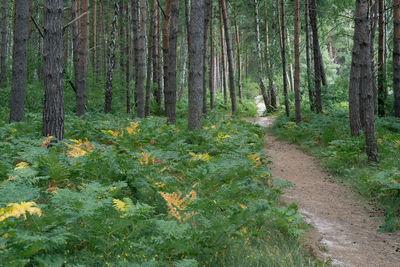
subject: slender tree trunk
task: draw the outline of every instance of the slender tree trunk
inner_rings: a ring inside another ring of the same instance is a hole
[[[171,0],[170,17],[167,30],[168,32],[168,43],[167,64],[164,62],[165,67],[164,72],[165,77],[167,77],[165,85],[164,95],[165,103],[165,110],[167,118],[169,123],[176,123],[176,108],[177,86],[176,76],[177,72],[177,40],[178,30],[179,8],[179,0]]]
[[[181,100],[184,93],[185,82],[186,82],[188,58],[188,53],[187,40],[185,41],[183,37],[182,39],[181,50],[183,63],[181,64],[182,66],[180,73],[180,86],[179,90],[178,99]]]
[[[266,108],[269,109],[269,99],[267,94],[266,87],[264,82],[263,71],[262,59],[261,48],[260,27],[259,16],[259,4],[257,0],[254,0],[255,6],[255,16],[256,36],[257,44],[258,66],[258,76],[257,74],[258,81],[261,91],[261,92],[264,102]]]
[[[289,30],[290,29],[286,28],[287,33],[286,38],[287,36],[287,44],[288,52],[287,50],[289,65],[288,71],[289,69],[288,75],[289,87],[292,93],[293,91],[294,93],[294,78],[293,73],[292,56],[291,46],[290,39]]]
[[[313,34],[313,41],[314,63],[314,70],[315,74],[314,81],[315,91],[316,113],[322,113],[322,100],[321,81],[321,77],[324,75],[321,75],[322,65],[321,59],[322,59],[321,55],[319,42],[318,35],[317,18],[316,7],[316,0],[311,0],[310,7],[310,22]]]
[[[203,60],[203,97],[202,110],[204,115],[207,115],[207,74],[206,76],[207,70],[207,63],[206,65],[207,59],[207,50],[208,32],[208,28],[210,17],[210,12],[211,0],[204,0],[204,28],[203,32],[204,36],[203,41],[204,41]]]
[[[378,112],[379,116],[385,116],[385,90],[384,86],[385,82],[384,59],[385,58],[384,47],[384,13],[385,1],[383,0],[378,0],[379,4],[379,37],[378,60]]]
[[[43,59],[44,87],[45,95],[43,117],[43,128],[42,132],[43,136],[53,136],[59,140],[64,139],[64,108],[63,73],[63,37],[63,0],[45,0],[44,17],[44,26],[45,30],[43,46]]]
[[[269,100],[267,108],[269,112],[273,111],[276,107],[275,85],[273,78],[272,70],[271,55],[270,51],[269,30],[269,25],[267,13],[267,7],[265,7],[265,36],[266,64],[266,69],[268,80],[268,100]]]
[[[360,51],[360,74],[361,74],[359,87],[361,92],[361,101],[362,109],[364,109],[365,119],[365,128],[366,150],[368,161],[379,162],[378,150],[375,132],[375,126],[374,107],[373,98],[372,79],[370,53],[370,32],[369,17],[368,0],[356,0],[356,23],[359,23],[360,32],[355,33],[359,35],[358,44]]]
[[[294,0],[294,46],[295,62],[294,81],[295,101],[296,119],[296,123],[300,123],[302,121],[301,106],[300,80],[300,24],[299,20],[300,14],[300,9],[299,0]]]
[[[93,52],[92,69],[92,73],[93,77],[97,78],[97,72],[96,74],[97,68],[97,27],[97,0],[93,0],[94,5],[93,8]]]
[[[229,87],[232,108],[232,112],[233,114],[237,112],[236,88],[235,83],[235,78],[234,63],[232,45],[231,37],[229,29],[229,24],[228,9],[226,4],[226,0],[220,0],[221,4],[224,24],[225,32],[225,36],[227,48],[228,65],[229,71]]]
[[[139,39],[139,18],[138,1],[141,1],[139,0],[132,0],[132,31],[134,38],[134,72],[133,70],[134,75],[133,80],[135,81],[134,96],[134,106],[137,110],[138,105],[137,100],[138,102],[137,89],[137,80],[138,60],[138,51],[139,43],[138,45]]]
[[[2,0],[2,4],[1,11],[2,9],[1,18],[1,43],[0,66],[1,68],[0,73],[0,87],[3,88],[7,86],[7,68],[6,64],[7,52],[7,0]]]
[[[80,0],[79,16],[87,13],[83,17],[79,19],[79,33],[78,44],[79,56],[76,74],[76,115],[80,116],[84,115],[85,111],[86,99],[86,90],[87,72],[89,60],[89,16],[88,12],[89,4],[89,0]]]
[[[225,44],[224,37],[223,18],[221,5],[221,1],[219,0],[219,13],[220,21],[220,37],[221,57],[221,78],[222,82],[221,85],[221,89],[223,89],[224,102],[226,105],[227,101],[227,89],[226,78],[225,59]]]
[[[145,78],[146,56],[146,51],[145,53],[146,46],[146,11],[146,0],[139,0],[139,28],[138,35],[137,40],[138,38],[137,45],[137,52],[134,57],[137,58],[136,75],[135,89],[136,91],[137,116],[140,118],[144,118],[145,114]]]
[[[214,35],[213,29],[214,25],[213,23],[214,17],[213,6],[211,2],[210,9],[210,30],[209,28],[210,34],[210,68],[209,81],[210,101],[210,107],[211,111],[214,107],[215,93],[215,63],[214,42],[214,38],[213,33]]]
[[[377,109],[378,97],[378,90],[376,82],[375,67],[375,40],[377,23],[378,15],[378,3],[374,0],[370,0],[370,21],[369,19],[370,25],[370,52],[371,68],[372,80],[371,80],[373,91],[373,96],[374,110],[376,114],[378,110],[379,109]]]
[[[152,66],[152,58],[153,46],[154,46],[152,38],[153,34],[154,26],[154,16],[150,14],[150,23],[148,36],[147,41],[148,39],[147,52],[147,71],[146,92],[145,111],[145,115],[147,118],[150,114],[150,110],[151,90],[151,86],[152,82],[151,78]],[[152,0],[151,3],[151,7],[153,11],[153,13],[156,6],[156,1],[158,0]]]
[[[240,40],[239,29],[237,21],[237,9],[235,5],[235,13],[234,20],[235,30],[236,40],[237,56],[237,60],[238,78],[238,95],[241,102],[242,96],[242,73],[241,54],[241,49]]]
[[[400,117],[400,0],[393,0],[393,20],[394,24],[393,47],[393,82],[394,102],[394,114],[396,117]]]
[[[114,4],[114,14],[112,24],[111,37],[110,35],[109,45],[110,45],[108,53],[108,68],[106,80],[105,97],[105,101],[104,112],[106,113],[110,113],[112,108],[112,101],[113,85],[113,81],[115,65],[115,55],[116,43],[117,25],[117,21],[119,13],[119,5],[117,1],[115,1]]]
[[[188,129],[191,131],[202,128],[202,103],[204,78],[203,80],[204,71],[203,67],[204,61],[204,54],[205,46],[204,48],[205,12],[205,0],[192,1],[191,10],[191,16],[197,20],[191,19],[189,31],[191,38],[189,46],[189,94],[188,98],[189,102],[188,113]]]
[[[359,136],[361,133],[362,123],[361,125],[360,106],[360,94],[361,64],[360,60],[361,56],[360,45],[361,42],[360,37],[362,18],[361,10],[359,8],[355,10],[358,12],[355,15],[355,25],[353,41],[354,42],[352,54],[352,60],[350,73],[349,92],[349,110],[350,126],[351,136]],[[357,7],[359,4],[357,1]]]
[[[310,38],[309,15],[309,9],[310,11],[309,4],[309,0],[305,0],[305,25],[306,45],[306,51],[307,71],[307,85],[309,98],[310,106],[311,111],[314,112],[315,110],[315,96],[312,85],[311,79],[312,71],[311,66],[310,45]]]
[[[286,66],[286,45],[285,40],[286,42],[285,33],[285,4],[284,0],[281,0],[281,13],[280,20],[281,18],[280,25],[280,32],[281,52],[282,61],[283,79],[284,92],[285,104],[285,108],[286,114],[289,118],[290,114],[289,98],[288,93],[287,77]],[[279,14],[278,16],[278,21],[279,19]]]
[[[125,46],[125,62],[126,70],[125,68],[126,90],[126,107],[127,113],[131,113],[131,65],[130,67],[131,61],[131,34],[130,13],[129,5],[130,4],[126,3],[126,22],[127,24],[125,34],[126,43]]]
[[[104,41],[105,40],[104,35],[104,17],[103,2],[99,0],[99,21],[98,19],[99,24],[98,47],[97,54],[98,52],[97,63],[97,71],[96,69],[97,74],[96,78],[96,82],[99,82],[101,77],[104,72],[104,70],[102,71],[104,68],[105,63],[103,54],[105,46]]]
[[[10,108],[10,116],[9,118],[10,122],[19,122],[24,120],[25,99],[27,79],[27,55],[28,43],[29,7],[29,3],[25,0],[16,0],[15,3],[14,41],[13,54],[12,77],[12,84]]]
[[[157,4],[157,0],[154,0],[154,3],[152,15],[154,17],[153,32],[153,50],[152,54],[153,58],[152,64],[153,62],[153,81],[156,85],[154,96],[158,107],[158,115],[161,116],[162,110],[162,90],[160,77],[161,73],[160,69],[161,67],[159,63],[160,63],[160,33],[159,26],[160,16],[160,12]]]

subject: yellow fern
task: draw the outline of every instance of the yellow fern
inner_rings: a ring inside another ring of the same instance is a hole
[[[28,212],[32,215],[36,215],[40,217],[42,213],[40,208],[36,207],[37,204],[34,202],[23,202],[19,203],[12,203],[8,204],[6,208],[1,208],[0,211],[0,221],[2,221],[10,217],[14,217],[18,218],[21,216],[26,220],[27,217],[26,214]]]

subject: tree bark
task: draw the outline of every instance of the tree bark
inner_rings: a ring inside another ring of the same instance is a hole
[[[191,16],[197,20],[191,18],[189,32],[191,37],[189,47],[189,94],[188,98],[189,102],[188,111],[188,129],[191,131],[202,128],[202,109],[203,87],[204,79],[203,81],[204,48],[205,50],[204,44],[205,0],[192,1],[191,8]]]
[[[314,112],[315,110],[315,96],[312,85],[311,78],[312,72],[310,50],[310,38],[311,40],[309,25],[309,9],[310,11],[309,4],[309,0],[305,0],[305,26],[306,46],[306,52],[307,72],[307,85],[309,98],[310,106],[311,111]]]
[[[242,98],[242,72],[241,53],[241,49],[240,40],[239,29],[237,21],[237,10],[235,5],[235,13],[234,20],[235,30],[236,40],[237,56],[237,60],[238,78],[238,94],[240,101]]]
[[[281,6],[280,27],[280,33],[281,51],[283,78],[284,95],[285,101],[285,106],[286,116],[289,117],[290,115],[289,97],[288,94],[287,74],[286,69],[286,51],[285,24],[285,4],[284,0],[281,0]],[[278,21],[279,19],[279,14],[278,16]]]
[[[371,80],[373,91],[373,96],[374,110],[376,114],[377,112],[378,88],[377,89],[375,70],[375,40],[377,23],[378,15],[378,5],[376,1],[377,0],[370,0],[370,21],[369,19],[370,25],[370,55],[372,80]]]
[[[86,90],[87,72],[89,60],[89,12],[88,14],[89,6],[89,0],[80,0],[79,16],[85,13],[87,14],[80,18],[78,23],[79,27],[79,45],[78,43],[79,56],[77,68],[76,72],[77,76],[75,77],[76,81],[76,115],[80,116],[84,115],[85,111],[86,99]]]
[[[204,115],[207,115],[207,79],[206,81],[207,75],[206,76],[207,71],[207,63],[206,65],[207,59],[207,50],[208,32],[208,28],[210,17],[210,12],[211,0],[204,0],[204,28],[203,32],[204,36],[203,41],[204,41],[203,60],[203,97],[202,110]]]
[[[214,34],[213,30],[214,24],[213,22],[214,18],[213,6],[211,3],[210,8],[210,30],[209,28],[210,34],[210,68],[209,81],[210,101],[210,107],[211,111],[214,107],[215,93],[215,70],[216,72],[215,63],[214,42],[214,38],[213,34]]]
[[[299,0],[294,0],[294,47],[295,61],[294,80],[295,102],[296,123],[300,123],[302,121],[301,104],[300,81],[300,22],[299,24],[300,11]]]
[[[152,53],[153,59],[152,61],[153,65],[153,81],[156,85],[154,95],[158,108],[158,115],[161,116],[162,110],[162,90],[160,77],[161,73],[160,68],[161,68],[160,61],[160,32],[159,28],[160,16],[160,12],[157,3],[154,3],[155,5],[154,7],[152,16],[154,17],[153,32],[152,31],[153,35],[152,37],[153,41],[153,49]]]
[[[134,54],[134,71],[133,80],[135,81],[134,96],[134,107],[137,109],[138,104],[137,101],[138,100],[136,84],[137,83],[137,79],[138,59],[138,51],[139,43],[138,45],[139,39],[139,27],[138,29],[139,23],[139,18],[138,1],[140,0],[132,0],[132,31],[134,38],[133,44]]]
[[[370,41],[371,43],[370,34],[369,19],[368,0],[356,0],[356,14],[357,18],[356,23],[359,23],[360,32],[356,32],[359,36],[358,43],[360,50],[360,74],[361,74],[359,87],[361,92],[361,107],[365,116],[365,129],[366,151],[369,161],[375,162],[379,162],[378,149],[375,134],[375,128],[374,105],[373,100],[372,77],[370,54]]]
[[[114,14],[112,23],[112,27],[111,34],[109,42],[108,61],[108,68],[106,80],[105,97],[104,113],[110,113],[112,108],[113,81],[115,65],[115,55],[116,43],[117,25],[117,21],[119,13],[119,5],[117,1],[115,1],[114,4]]]
[[[147,63],[146,92],[145,111],[145,115],[147,118],[150,114],[150,109],[151,91],[151,87],[152,79],[151,81],[152,64],[152,60],[153,46],[154,46],[152,38],[153,34],[154,26],[154,16],[150,14],[150,22],[148,35],[147,42],[148,43],[147,48]],[[154,15],[154,10],[157,6],[156,5],[156,1],[158,0],[152,0],[151,3],[152,12]]]
[[[139,0],[139,26],[137,46],[137,52],[134,57],[137,58],[136,74],[136,78],[135,87],[136,92],[137,116],[140,118],[144,118],[145,114],[145,86],[144,88],[145,82],[146,53],[145,51],[146,47],[146,0]]]
[[[42,132],[43,136],[53,136],[59,140],[64,139],[64,108],[63,73],[63,37],[63,0],[45,0],[44,17],[44,26],[43,59],[44,86],[45,95],[43,117],[43,128]]]
[[[177,82],[176,78],[177,70],[177,40],[178,30],[179,8],[179,0],[171,0],[170,17],[167,30],[169,39],[168,42],[167,64],[164,63],[165,68],[164,70],[164,74],[167,80],[164,86],[165,111],[169,123],[176,123],[176,109],[177,87]]]
[[[223,18],[221,5],[221,1],[219,0],[219,6],[220,30],[220,40],[221,54],[221,58],[220,62],[221,66],[221,80],[222,80],[221,84],[221,88],[223,92],[224,102],[226,105],[227,101],[227,89],[226,78],[225,59],[225,44],[224,37]]]
[[[227,50],[228,65],[229,71],[229,89],[231,101],[232,111],[233,115],[237,112],[237,104],[236,93],[235,78],[234,61],[233,57],[232,42],[230,33],[229,28],[230,28],[229,23],[228,9],[227,7],[226,0],[220,0],[222,9],[223,19],[224,23],[225,35]]]
[[[25,99],[27,79],[27,56],[29,28],[29,3],[25,0],[15,0],[15,23],[13,55],[12,74],[12,87],[11,92],[10,113],[9,122],[19,122],[24,120]]]
[[[321,80],[322,76],[321,72],[322,68],[322,60],[318,36],[317,18],[316,7],[316,0],[311,0],[310,7],[310,22],[312,30],[313,36],[313,42],[314,64],[314,73],[315,71],[314,78],[315,93],[316,113],[322,113],[322,101]]]
[[[0,78],[0,87],[3,88],[7,86],[7,68],[6,64],[7,44],[7,0],[2,0],[2,4],[1,11],[2,11],[1,16],[1,44],[0,65],[1,69]]]
[[[378,0],[379,8],[379,33],[378,62],[378,112],[379,116],[385,116],[385,87],[384,89],[385,80],[384,61],[385,63],[384,42],[384,30],[385,32],[384,25],[384,13],[385,1],[383,0]]]
[[[400,0],[393,0],[393,19],[394,25],[393,48],[393,82],[394,102],[394,113],[395,117],[400,117]]]
[[[98,19],[99,24],[98,29],[99,29],[98,40],[98,47],[97,54],[98,52],[97,63],[97,71],[96,69],[97,74],[96,81],[98,82],[100,81],[100,77],[102,77],[102,74],[105,73],[104,68],[105,63],[104,58],[105,43],[104,32],[104,17],[103,2],[99,0],[99,21]]]

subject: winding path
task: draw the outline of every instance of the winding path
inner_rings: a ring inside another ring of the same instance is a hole
[[[294,188],[286,189],[283,198],[286,203],[296,202],[303,217],[313,228],[308,232],[310,246],[313,253],[326,260],[330,258],[333,266],[400,266],[400,233],[378,233],[379,226],[383,223],[382,215],[368,207],[349,187],[334,180],[318,165],[314,158],[301,151],[294,145],[278,141],[273,136],[265,135],[265,150],[269,155],[273,163],[272,170],[274,177],[292,182],[295,186]],[[274,121],[274,117],[260,117],[254,122],[265,127],[270,127]]]

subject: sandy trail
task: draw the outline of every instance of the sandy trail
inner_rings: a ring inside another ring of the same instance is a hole
[[[308,233],[312,250],[318,256],[326,260],[331,258],[333,266],[400,266],[400,233],[379,233],[378,229],[382,222],[382,214],[378,214],[370,209],[358,199],[348,186],[335,182],[317,163],[314,158],[302,152],[294,145],[278,141],[273,136],[265,135],[265,150],[269,155],[273,163],[272,167],[273,177],[292,182],[296,187],[285,190],[283,200],[288,203],[296,202],[303,217],[313,227]],[[274,117],[257,118],[256,123],[268,128],[274,121]]]

